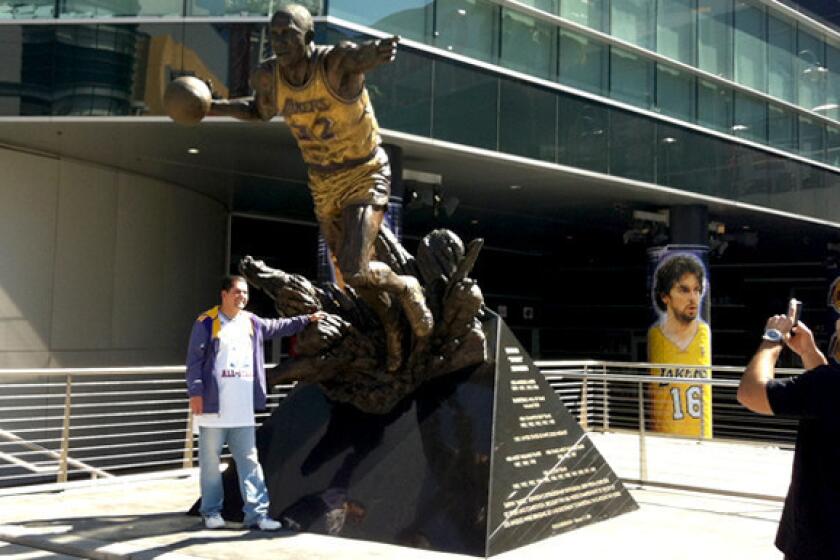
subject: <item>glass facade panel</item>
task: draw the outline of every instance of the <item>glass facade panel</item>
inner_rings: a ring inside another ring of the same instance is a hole
[[[610,96],[615,99],[646,108],[650,107],[652,101],[653,83],[653,62],[613,46],[610,50]]]
[[[694,64],[695,24],[694,0],[659,0],[657,4],[657,27],[656,44],[658,52],[670,58],[689,64]]]
[[[732,22],[733,10],[733,0],[697,0],[698,26],[698,68],[717,76],[732,79],[733,35],[733,26]]]
[[[836,167],[840,167],[840,127],[830,126],[826,126],[826,163]]]
[[[499,138],[499,149],[503,152],[553,162],[556,157],[557,94],[512,80],[502,80],[500,85]]]
[[[741,84],[762,92],[766,92],[767,88],[766,54],[767,40],[765,12],[764,8],[741,0],[736,0],[734,17],[735,29],[735,81]]]
[[[695,94],[695,75],[657,63],[656,96],[656,103],[655,108],[658,112],[690,122],[694,122]]]
[[[559,97],[559,123],[558,162],[562,164],[600,172],[608,172],[609,166],[608,155],[609,109],[601,105],[562,94]]]
[[[799,152],[804,156],[820,161],[825,160],[825,126],[819,121],[813,118],[800,115],[798,120],[799,122]]]
[[[608,77],[607,73],[608,63],[607,55],[608,51],[606,46],[599,42],[572,32],[560,30],[559,77],[560,82],[587,91],[606,96],[608,87]]]
[[[560,6],[560,16],[574,22],[599,31],[608,32],[608,20],[609,12],[607,6],[607,0],[562,0]]]
[[[496,47],[498,31],[499,7],[483,0],[437,0],[436,14],[435,39],[434,43],[437,47],[484,61],[495,62],[496,53]]]
[[[557,28],[547,23],[508,9],[502,9],[502,28],[500,57],[500,65],[543,78],[551,79],[555,78],[557,64],[556,54],[557,50]]]
[[[781,149],[794,152],[797,148],[797,139],[796,116],[792,111],[784,107],[779,106],[772,104],[768,104],[768,135],[769,145]]]
[[[618,110],[612,110],[610,114],[610,143],[609,147],[610,161],[610,174],[641,181],[653,182],[655,177],[655,126],[652,120],[639,117],[635,115]]]
[[[772,96],[792,103],[796,103],[794,72],[795,33],[793,24],[783,20],[768,15],[768,93]]]
[[[433,64],[431,58],[414,51],[400,50],[393,63],[380,66],[368,74],[366,80],[367,86],[378,121],[381,127],[424,136],[431,136],[432,90],[432,70]]]
[[[798,95],[799,106],[811,110],[825,104],[825,95],[828,72],[825,63],[824,43],[817,38],[799,28],[797,35],[797,71]]]
[[[761,143],[767,143],[767,103],[750,95],[736,92],[735,99],[734,124],[731,131],[737,136]]]
[[[610,20],[611,24],[611,35],[638,46],[651,50],[656,50],[655,15],[656,0],[622,0],[611,2]]]
[[[334,16],[399,35],[406,38],[422,42],[431,43],[434,8],[434,0],[400,0],[396,2],[392,0],[366,0],[363,11],[359,9],[359,4],[357,0],[329,0],[329,15]]]
[[[559,11],[560,0],[519,0],[521,3],[552,14],[557,15]]]
[[[473,70],[465,66],[438,60],[434,66],[434,105],[433,136],[440,139],[490,149],[497,149],[497,117],[498,79],[489,74]]]
[[[836,121],[840,121],[840,46],[829,44],[826,44],[826,54],[828,73],[826,95],[826,103],[823,109],[820,113]]]
[[[701,125],[716,130],[728,133],[732,133],[733,119],[733,93],[730,88],[698,78],[697,101],[697,122]]]

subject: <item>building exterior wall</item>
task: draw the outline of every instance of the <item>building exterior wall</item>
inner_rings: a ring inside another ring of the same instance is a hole
[[[226,212],[222,205],[205,197],[153,179],[88,164],[0,149],[0,169],[5,170],[0,181],[0,277],[0,367],[68,367],[178,363],[183,360],[187,335],[194,316],[218,299],[217,279],[224,273]]]

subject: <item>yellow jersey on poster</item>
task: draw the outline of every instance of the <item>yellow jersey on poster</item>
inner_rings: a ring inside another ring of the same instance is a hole
[[[649,395],[651,400],[650,413],[650,426],[653,431],[707,438],[712,437],[712,404],[711,387],[707,385],[693,384],[689,383],[654,383],[650,385]],[[687,367],[669,367],[652,369],[650,374],[657,376],[678,377],[688,379],[711,378],[711,368],[690,366],[711,366],[711,334],[709,324],[699,320],[697,331],[690,342],[685,348],[681,348],[666,336],[658,323],[648,330],[648,347],[649,363],[680,364]]]

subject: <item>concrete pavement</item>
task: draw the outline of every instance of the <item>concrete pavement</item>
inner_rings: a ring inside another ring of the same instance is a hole
[[[61,560],[69,556],[102,560],[147,560],[153,558],[168,560],[222,560],[246,558],[367,560],[398,558],[402,560],[429,560],[466,559],[471,557],[305,533],[263,533],[244,530],[236,526],[218,531],[205,531],[198,519],[183,514],[199,494],[196,471],[182,471],[180,476],[165,478],[129,478],[84,485],[69,484],[62,490],[0,496],[0,540],[23,548],[0,548],[0,554],[48,554],[44,556],[11,556],[23,560]],[[631,492],[642,507],[638,511],[497,556],[500,560],[524,560],[536,557],[625,558],[628,553],[643,554],[646,560],[708,560],[745,559],[778,560],[782,557],[771,544],[783,504],[777,501],[733,498],[660,489],[631,487]]]

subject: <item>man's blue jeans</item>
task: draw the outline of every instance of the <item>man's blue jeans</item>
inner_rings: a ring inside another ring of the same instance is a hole
[[[243,502],[244,522],[246,526],[258,523],[261,518],[268,515],[269,498],[255,444],[255,430],[254,426],[229,428],[207,427],[201,426],[200,430],[199,445],[199,456],[201,499],[200,512],[205,518],[221,512],[224,496],[222,477],[219,470],[220,458],[224,444],[227,443],[236,465]]]

